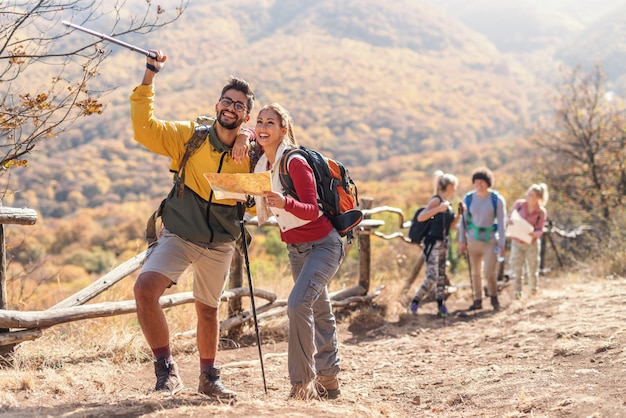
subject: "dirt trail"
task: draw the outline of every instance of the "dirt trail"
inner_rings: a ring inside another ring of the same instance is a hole
[[[195,393],[198,366],[195,352],[176,356],[188,389],[172,398],[152,394],[153,376],[150,364],[130,364],[123,370],[105,361],[69,362],[57,369],[38,372],[25,387],[10,370],[0,370],[0,415],[15,417],[51,416],[80,417],[92,416],[171,417],[194,416],[283,417],[388,417],[626,417],[626,363],[624,322],[626,318],[626,279],[598,279],[575,283],[570,279],[547,279],[546,288],[534,297],[516,301],[510,299],[511,289],[505,289],[501,297],[504,309],[496,314],[488,308],[469,316],[463,311],[469,304],[467,291],[460,291],[449,299],[448,306],[455,313],[444,321],[435,315],[435,304],[425,305],[417,316],[407,314],[391,293],[375,307],[362,308],[347,317],[340,315],[340,345],[343,372],[340,376],[342,396],[334,401],[314,402],[288,401],[287,357],[284,336],[263,335],[263,352],[268,394],[264,394],[257,347],[253,346],[221,350],[219,361],[223,366],[223,378],[227,385],[238,392],[240,399],[232,405],[212,403]]]

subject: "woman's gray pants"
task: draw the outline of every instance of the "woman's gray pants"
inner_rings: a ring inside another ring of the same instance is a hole
[[[287,244],[292,273],[295,282],[287,303],[289,322],[288,351],[288,367],[291,385],[305,384],[313,380],[316,375],[336,375],[339,371],[338,343],[335,318],[332,309],[327,286],[336,273],[343,258],[343,241],[334,228],[326,237],[312,242],[293,244]]]

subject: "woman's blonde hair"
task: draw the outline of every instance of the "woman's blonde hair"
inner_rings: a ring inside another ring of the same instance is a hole
[[[458,179],[454,175],[447,173],[442,173],[444,172],[439,170],[434,173],[435,183],[435,194],[438,194],[446,189],[449,185],[453,184],[455,187],[458,186]]]
[[[281,127],[286,127],[287,131],[286,135],[282,138],[286,145],[297,146],[297,142],[295,136],[292,119],[288,111],[281,105],[277,103],[271,103],[264,106],[260,109],[259,113],[264,110],[271,110],[277,114],[281,121]]]
[[[544,183],[537,183],[539,184],[534,184],[530,186],[527,192],[527,193],[532,191],[533,192],[539,197],[539,204],[544,207],[547,203],[549,199],[548,186]]]

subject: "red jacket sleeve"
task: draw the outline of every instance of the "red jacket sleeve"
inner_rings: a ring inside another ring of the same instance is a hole
[[[301,219],[308,220],[316,220],[319,215],[319,210],[317,201],[316,184],[313,172],[310,166],[303,160],[299,158],[291,158],[288,165],[288,169],[289,175],[293,182],[296,193],[300,201],[288,196],[286,200],[285,210],[291,213]]]

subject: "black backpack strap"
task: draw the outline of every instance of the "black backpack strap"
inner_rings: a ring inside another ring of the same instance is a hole
[[[174,174],[174,180],[176,191],[176,196],[178,199],[182,198],[184,191],[185,167],[188,160],[199,148],[204,142],[208,136],[210,127],[206,125],[200,125],[195,130],[193,135],[191,137],[185,144],[185,151],[180,163],[178,171]]]
[[[288,148],[284,150],[279,162],[279,178],[282,186],[286,194],[298,200],[299,199],[296,193],[295,187],[288,171],[288,164],[291,157],[297,154],[302,156],[310,166],[313,164],[309,161],[309,155],[307,151],[301,147],[297,148]],[[314,173],[315,174],[314,167],[311,167]],[[316,176],[316,181],[318,180]]]
[[[157,240],[157,235],[156,226],[157,220],[162,214],[163,208],[165,204],[166,199],[163,199],[160,204],[158,209],[149,217],[146,226],[146,230],[145,234],[146,240],[149,245]]]
[[[320,179],[320,174],[317,169],[313,160],[315,157],[309,154],[309,152],[303,147],[301,146],[297,148],[289,148],[284,151],[279,163],[279,178],[286,195],[288,195],[299,201],[301,201],[297,195],[293,181],[289,175],[288,164],[291,158],[295,155],[300,155],[305,159],[312,170],[315,178],[318,195],[320,199],[319,193]],[[328,216],[326,205],[318,198],[318,207]]]

